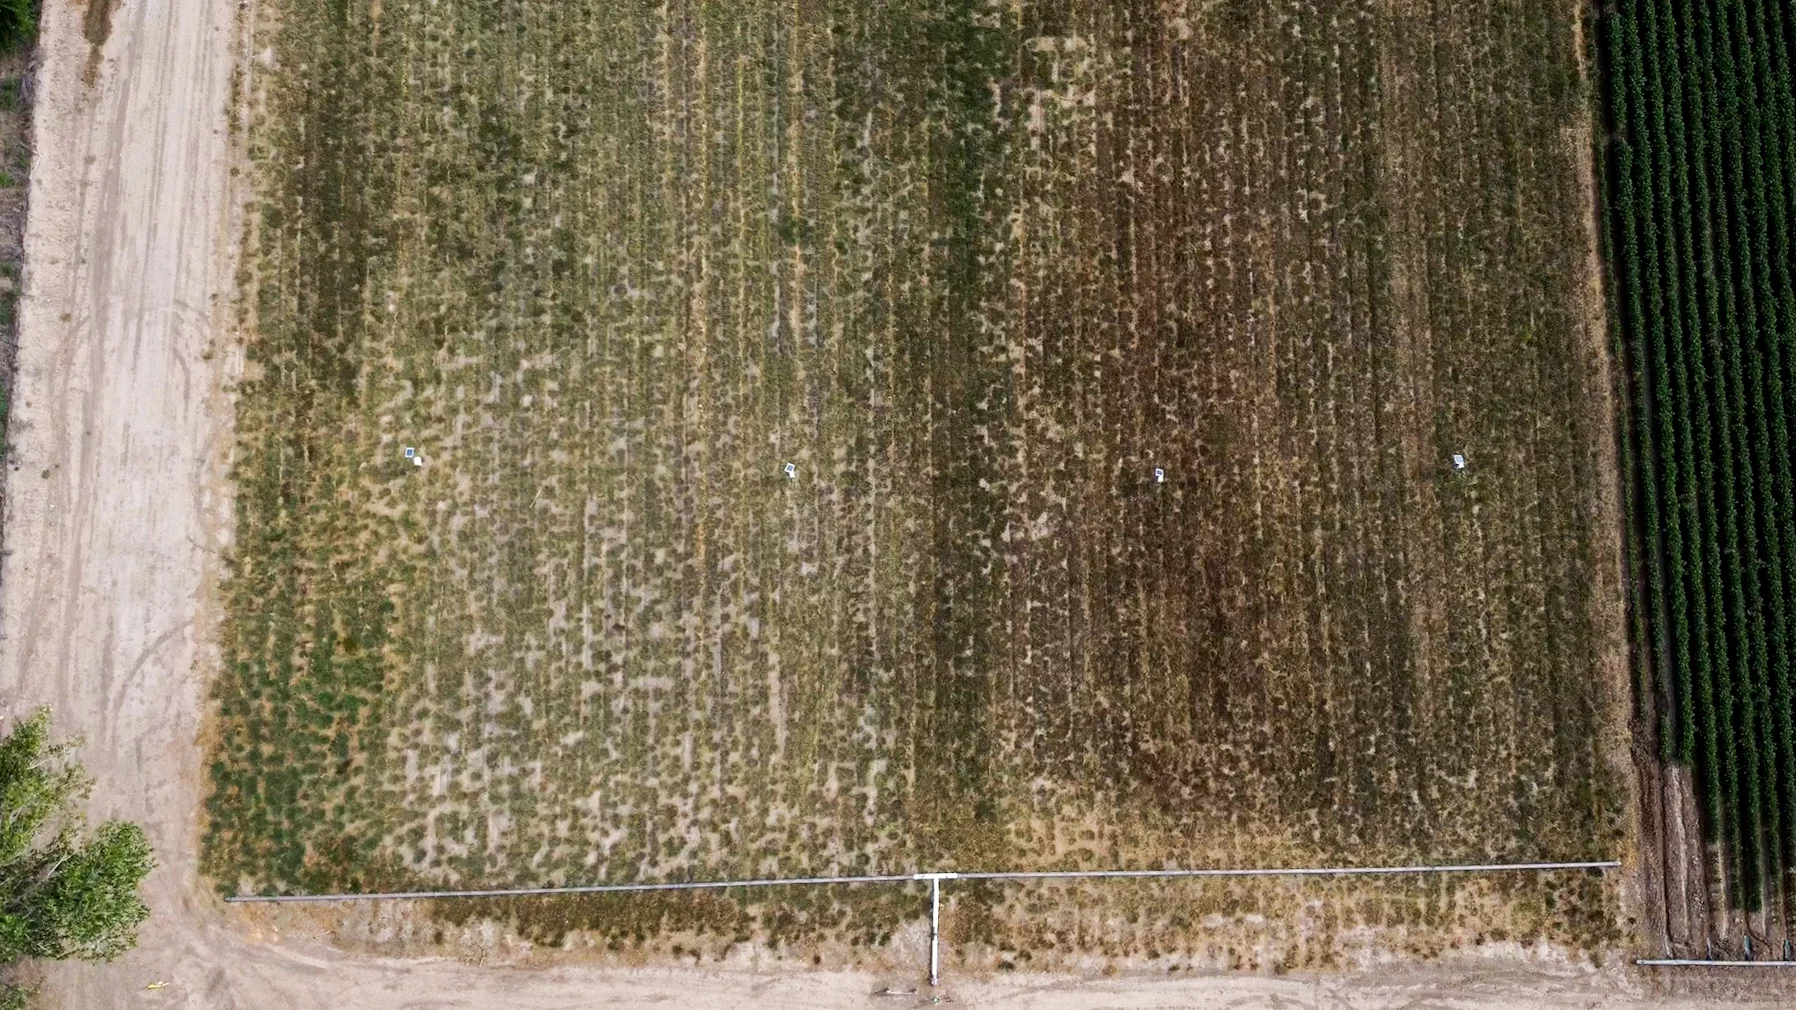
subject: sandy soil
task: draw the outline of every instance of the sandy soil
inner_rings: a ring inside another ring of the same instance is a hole
[[[0,710],[9,715],[49,702],[62,731],[86,735],[84,758],[98,779],[93,813],[137,819],[150,830],[161,861],[147,888],[155,912],[138,950],[112,966],[52,965],[45,970],[43,1006],[97,1010],[108,1007],[275,1008],[471,1007],[540,1008],[650,1003],[697,1007],[911,1005],[920,998],[870,995],[884,986],[914,984],[868,974],[775,970],[747,958],[718,970],[493,967],[452,960],[394,961],[334,951],[323,936],[275,932],[260,914],[222,905],[197,876],[205,677],[213,664],[211,592],[228,532],[229,386],[241,360],[231,333],[233,253],[241,228],[226,112],[241,37],[236,0],[123,0],[90,86],[82,81],[90,59],[80,0],[47,0],[36,124],[16,418],[7,479],[10,508],[0,622]],[[949,982],[944,993],[967,1005],[1049,1007],[1536,1007],[1692,1006],[1687,998],[1648,997],[1654,981],[1618,967],[1599,971],[1507,956],[1326,977],[1058,978],[1025,975]]]

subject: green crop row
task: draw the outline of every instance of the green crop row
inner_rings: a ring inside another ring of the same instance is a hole
[[[1641,657],[1665,711],[1659,713],[1665,759],[1690,765],[1703,801],[1706,831],[1721,853],[1715,871],[1730,904],[1784,916],[1796,833],[1796,631],[1786,607],[1796,596],[1796,489],[1790,456],[1791,324],[1796,318],[1796,289],[1792,285],[1789,209],[1796,182],[1796,121],[1786,12],[1741,0],[1631,0],[1605,16],[1603,55],[1610,140],[1605,204],[1619,322],[1631,368],[1629,461],[1644,557],[1637,604],[1651,629]]]

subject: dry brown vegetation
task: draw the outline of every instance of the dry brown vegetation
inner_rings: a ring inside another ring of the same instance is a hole
[[[1599,751],[1617,707],[1601,661],[1617,631],[1605,625],[1599,368],[1581,294],[1588,250],[1575,140],[1588,112],[1566,3],[704,3],[284,1],[251,135],[261,202],[248,247],[253,369],[239,405],[238,518],[210,806],[209,870],[226,891],[622,881],[895,870],[1602,858],[1617,850],[1622,786]],[[999,951],[1189,952],[1209,963],[1323,964],[1347,934],[1424,952],[1493,935],[1601,945],[1615,930],[1613,891],[1593,876],[1366,884],[960,889],[955,928]],[[768,899],[450,907],[441,914],[522,917],[551,939],[587,927],[639,944],[669,931],[879,944],[921,909],[919,893],[890,889]]]

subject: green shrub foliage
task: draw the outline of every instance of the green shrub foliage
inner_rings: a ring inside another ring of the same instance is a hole
[[[132,948],[137,928],[149,912],[137,892],[153,862],[143,830],[134,824],[110,820],[89,834],[76,810],[91,785],[79,765],[72,760],[72,745],[49,741],[49,711],[41,709],[17,724],[0,742],[0,965],[24,957],[59,959],[109,960]]]
[[[36,28],[37,0],[0,0],[0,48],[9,48],[30,41],[35,35]]]

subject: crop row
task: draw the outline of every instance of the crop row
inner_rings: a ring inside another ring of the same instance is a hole
[[[220,684],[207,869],[228,889],[284,890],[619,881],[960,867],[1570,858],[1607,850],[1616,789],[1603,769],[1606,632],[1593,594],[1605,519],[1591,444],[1606,436],[1582,288],[1586,237],[1577,153],[1562,142],[1584,119],[1570,14],[1557,2],[1446,4],[1425,18],[1374,0],[1190,6],[1084,0],[994,8],[976,0],[787,4],[582,0],[506,6],[355,0],[335,10],[293,0],[265,31],[277,55],[250,139],[258,174],[251,367],[237,411],[237,534]],[[1583,942],[1611,918],[1598,899],[1532,880],[1494,885],[1517,919],[1465,909],[1466,921]],[[843,935],[883,935],[917,909],[842,896]],[[1363,912],[1331,898],[1340,922],[1400,926],[1411,913]],[[1006,911],[992,895],[990,923],[1045,922],[1054,909]],[[706,926],[735,935],[737,906],[720,898]]]
[[[1730,905],[1782,915],[1796,822],[1796,681],[1791,670],[1794,633],[1786,604],[1796,592],[1796,535],[1786,387],[1792,380],[1791,321],[1796,318],[1788,214],[1796,172],[1788,14],[1777,6],[1722,0],[1690,4],[1642,0],[1623,5],[1605,21],[1606,96],[1612,132],[1607,209],[1620,320],[1632,369],[1631,423],[1637,523],[1646,550],[1640,603],[1652,628],[1646,659],[1657,680],[1666,759],[1692,765],[1719,860],[1713,870]]]

